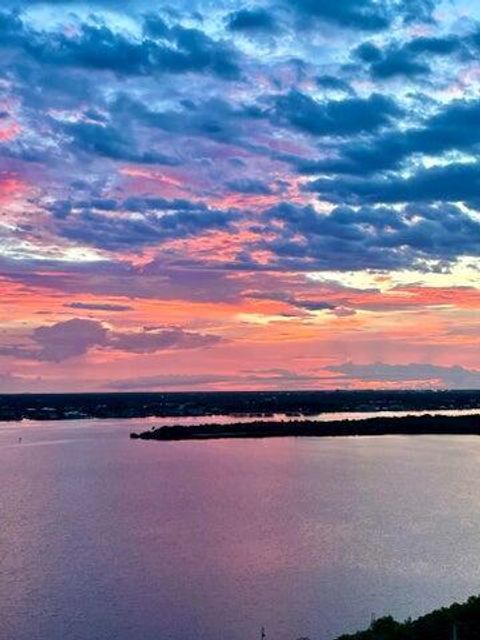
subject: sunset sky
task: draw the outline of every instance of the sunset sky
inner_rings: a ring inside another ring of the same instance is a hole
[[[479,329],[480,289],[480,5],[472,0],[266,0],[243,5],[237,0],[176,0],[172,2],[93,0],[3,2],[0,14],[1,73],[0,78],[0,392],[32,391],[480,387]]]

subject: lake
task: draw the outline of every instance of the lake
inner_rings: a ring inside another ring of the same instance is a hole
[[[244,640],[259,638],[262,624],[269,640],[294,640],[302,635],[321,640],[368,625],[373,614],[405,618],[480,592],[480,437],[461,436],[283,439],[193,442],[158,442],[130,441],[128,434],[165,421],[155,420],[97,420],[31,423],[3,423],[0,427],[0,638],[7,640]]]

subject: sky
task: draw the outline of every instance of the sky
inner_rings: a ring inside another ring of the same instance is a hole
[[[0,22],[0,392],[383,388],[479,388],[480,226],[480,5],[472,0],[251,0],[178,0],[171,2],[92,0],[2,0]]]

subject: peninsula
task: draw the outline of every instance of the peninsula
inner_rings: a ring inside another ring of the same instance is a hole
[[[255,421],[247,423],[235,423],[227,425],[209,424],[194,426],[163,426],[139,433],[131,433],[130,438],[135,439],[168,441],[183,440],[203,440],[225,438],[243,438],[294,437],[372,436],[383,435],[480,435],[480,414],[454,417],[428,414],[420,416],[409,416],[397,418],[388,418],[382,417],[359,420],[341,420],[326,422],[293,420],[284,422],[272,421]]]

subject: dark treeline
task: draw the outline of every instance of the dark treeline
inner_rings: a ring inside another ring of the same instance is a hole
[[[269,416],[275,413],[284,413],[292,415],[306,415],[342,411],[415,410],[465,409],[480,407],[480,391],[314,391],[240,392],[109,393],[57,394],[0,394],[0,420],[20,420],[26,418],[35,419],[122,418],[156,416],[178,416],[195,415],[200,416],[225,414],[229,415],[242,414]]]
[[[336,640],[480,640],[480,596],[473,596],[466,603],[460,604],[456,603],[447,608],[442,608],[434,611],[413,621],[409,620],[402,623],[397,622],[391,617],[383,617],[373,622],[369,629],[349,635],[342,635]]]
[[[453,417],[429,415],[422,416],[410,416],[399,418],[371,418],[363,420],[350,420],[323,422],[313,421],[266,422],[256,421],[248,423],[236,423],[228,425],[211,424],[195,426],[165,426],[138,434],[134,433],[130,434],[131,438],[168,441],[177,440],[202,440],[224,438],[258,438],[294,436],[299,437],[364,436],[385,435],[430,435],[437,434],[480,435],[480,415]]]

